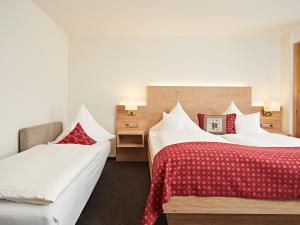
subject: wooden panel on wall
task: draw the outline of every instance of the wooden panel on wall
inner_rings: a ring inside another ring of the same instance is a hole
[[[128,115],[127,111],[125,110],[125,106],[123,105],[117,105],[116,108],[116,131],[125,129],[134,129],[132,128],[125,128],[125,123],[128,122],[138,122],[138,128],[134,128],[137,129],[145,129],[146,123],[147,107],[145,106],[138,106],[138,110],[137,110],[135,115],[134,116]]]
[[[294,73],[293,84],[293,136],[298,137],[300,137],[300,121],[299,117],[300,113],[300,69],[300,43],[296,43],[294,46],[293,73]]]
[[[128,114],[126,110],[124,105],[119,105],[117,106],[116,107],[116,132],[121,131],[126,131],[145,130],[146,122],[147,107],[145,106],[138,106],[138,110],[137,110],[135,115],[132,116]],[[148,160],[147,153],[147,140],[147,136],[145,136],[144,148],[123,148],[121,147],[117,148],[116,153],[117,161],[146,161]],[[135,128],[126,128],[124,124],[129,122],[137,122],[139,127]]]
[[[253,106],[252,108],[252,112],[260,112],[261,114],[261,126],[268,131],[274,133],[282,133],[282,108],[280,112],[273,112],[271,116],[264,116],[263,113],[263,106]],[[263,124],[271,124],[272,126],[271,128],[267,128],[263,127]]]
[[[251,113],[251,106],[252,98],[251,87],[202,87],[180,86],[148,86],[147,89],[147,128],[151,127],[160,120],[163,112],[168,112],[175,106],[176,102],[180,102],[183,107],[193,121],[197,123],[197,113],[201,112],[209,114],[220,114],[224,112],[232,100],[235,102],[243,113]]]

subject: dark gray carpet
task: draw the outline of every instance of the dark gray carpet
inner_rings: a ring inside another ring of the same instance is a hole
[[[76,225],[139,225],[142,217],[150,185],[150,179],[148,163],[144,162],[117,162],[111,159],[107,161],[102,174],[92,194],[79,219]],[[166,225],[167,223],[165,218],[163,215],[156,224],[159,225]]]

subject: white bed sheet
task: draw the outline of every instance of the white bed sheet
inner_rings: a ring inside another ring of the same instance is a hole
[[[56,200],[55,202],[48,205],[39,205],[24,203],[18,203],[5,200],[0,200],[0,225],[73,225],[75,224],[91,194],[101,174],[110,151],[110,142],[106,142],[104,143],[98,144],[100,151],[95,157],[89,165],[63,192]]]
[[[269,133],[238,134],[214,135],[203,135],[203,133],[197,133],[197,131],[189,132],[167,131],[167,132],[154,131],[150,130],[149,134],[149,138],[150,156],[152,161],[157,153],[166,146],[172,144],[191,141],[206,141],[219,142],[230,143],[249,146],[266,147],[300,147],[300,139],[279,134]]]
[[[234,144],[244,145],[248,146],[265,147],[299,147],[300,145],[300,139],[279,134],[271,133],[252,133],[250,134],[230,134],[222,135],[223,138]]]
[[[193,142],[197,141],[201,142],[214,142],[231,143],[218,135],[214,135],[204,131],[199,130],[191,131],[192,130],[186,131],[156,131],[150,130],[149,133],[149,145],[151,150],[150,155],[152,161],[157,153],[165,147],[169,145],[185,142]]]
[[[148,142],[150,153],[150,157],[152,162],[153,162],[154,156],[162,149],[162,145],[161,144],[158,136],[158,132],[154,131],[150,131],[149,134],[149,138]]]

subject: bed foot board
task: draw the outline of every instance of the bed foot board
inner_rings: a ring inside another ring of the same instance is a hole
[[[170,214],[166,214],[167,216],[168,225],[300,225],[300,215],[246,215],[232,214],[228,215],[224,214],[180,214],[172,213]]]

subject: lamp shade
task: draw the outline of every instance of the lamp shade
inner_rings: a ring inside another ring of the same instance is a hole
[[[268,103],[265,103],[264,106],[264,111],[267,112],[274,112],[279,111],[281,110],[281,106],[279,102],[272,102]]]
[[[137,109],[137,104],[134,102],[127,102],[125,106],[125,110],[128,111],[136,111]]]

